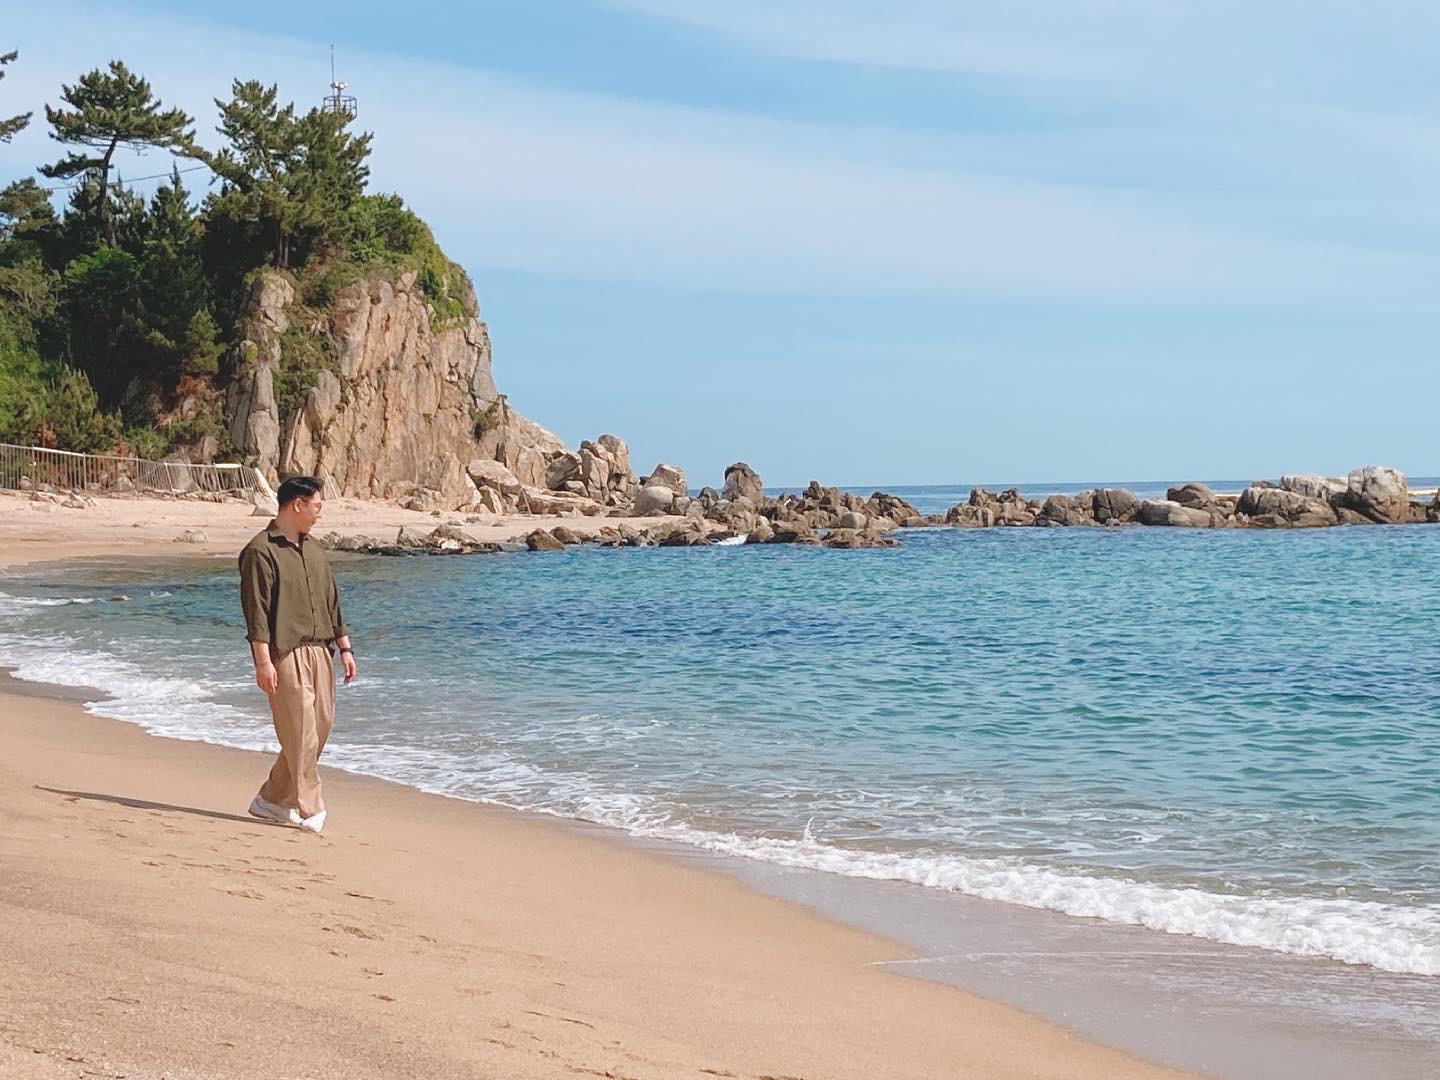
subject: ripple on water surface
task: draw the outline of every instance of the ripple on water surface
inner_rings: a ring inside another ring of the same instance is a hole
[[[1311,531],[1035,530],[909,533],[901,550],[848,553],[779,548],[573,550],[547,557],[348,561],[340,572],[365,666],[363,681],[341,693],[344,719],[329,753],[333,762],[455,794],[597,821],[776,862],[905,881],[1175,932],[1418,973],[1440,974],[1440,743],[1431,677],[1440,665],[1433,574],[1440,530],[1371,528]],[[165,733],[262,747],[270,737],[247,673],[229,562],[176,571],[8,580],[0,607],[0,658],[33,679],[97,683],[117,696],[98,708]]]

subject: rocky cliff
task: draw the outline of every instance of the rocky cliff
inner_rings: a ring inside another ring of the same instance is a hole
[[[319,307],[302,303],[289,276],[265,271],[252,283],[241,340],[234,352],[226,401],[230,438],[243,457],[273,480],[302,472],[321,477],[332,495],[418,501],[454,509],[475,504],[478,492],[466,469],[474,458],[495,460],[519,475],[543,476],[551,459],[566,452],[561,440],[514,411],[498,391],[492,375],[490,342],[486,325],[471,314],[437,325],[434,307],[411,273],[373,275],[346,285]],[[463,310],[475,311],[474,297],[466,296]]]

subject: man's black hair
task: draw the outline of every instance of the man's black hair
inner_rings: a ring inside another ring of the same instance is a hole
[[[312,476],[301,475],[288,478],[280,486],[277,493],[277,504],[279,508],[283,508],[297,499],[306,498],[323,491],[323,482]]]

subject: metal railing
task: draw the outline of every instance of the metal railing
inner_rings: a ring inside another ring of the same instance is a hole
[[[106,494],[138,492],[184,495],[208,492],[248,496],[261,488],[254,468],[237,464],[192,464],[181,462],[156,462],[136,457],[83,454],[65,451],[0,443],[0,490],[83,491]]]

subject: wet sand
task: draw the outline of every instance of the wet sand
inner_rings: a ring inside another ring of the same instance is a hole
[[[5,1077],[565,1077],[918,1078],[1158,1078],[1185,1075],[1105,1047],[1013,1007],[887,970],[915,953],[884,938],[830,921],[805,907],[764,896],[726,875],[570,826],[322,769],[332,815],[323,838],[255,821],[242,812],[269,762],[256,753],[153,737],[130,725],[89,715],[77,703],[0,688],[0,735],[9,747],[0,771],[0,1071]]]

